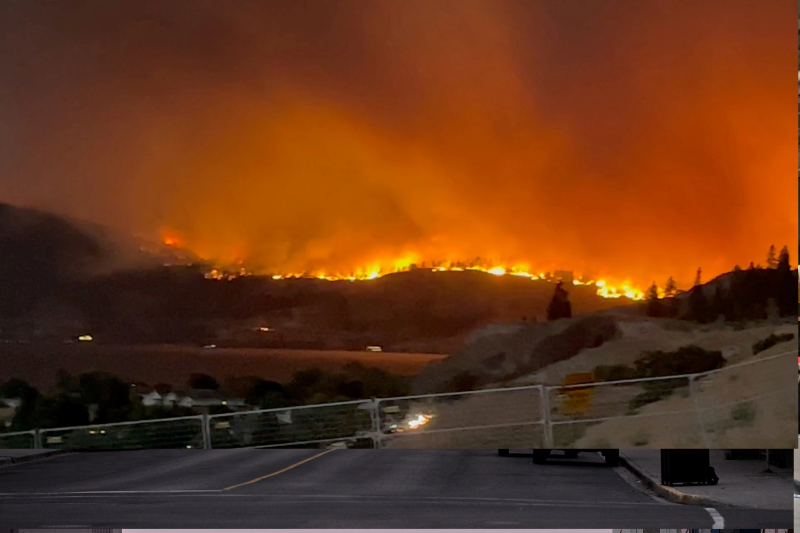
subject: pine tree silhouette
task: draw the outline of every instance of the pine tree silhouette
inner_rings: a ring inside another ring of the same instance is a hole
[[[789,251],[788,246],[784,246],[780,252],[779,258],[776,264],[776,268],[780,270],[791,270]]]
[[[793,315],[795,311],[794,304],[794,295],[797,290],[797,277],[796,273],[792,271],[788,247],[785,246],[781,249],[776,269],[777,271],[776,287],[772,294],[776,302],[781,316],[789,316]]]
[[[569,296],[567,291],[563,287],[563,282],[558,282],[556,286],[554,294],[547,308],[547,316],[549,321],[557,320],[561,318],[571,318],[572,316],[571,304],[568,298]]]
[[[711,308],[710,319],[716,319],[721,315],[727,319],[730,314],[730,310],[728,308],[728,297],[725,289],[721,286],[717,286],[712,301]]]
[[[676,285],[674,280],[672,276],[670,276],[666,283],[664,292],[666,297],[672,297],[676,295],[677,291]]]
[[[708,302],[702,286],[696,285],[692,290],[689,300],[690,310],[690,318],[695,321],[702,323],[708,322]]]
[[[661,317],[664,315],[662,302],[659,300],[658,287],[654,281],[648,290],[646,296],[647,305],[646,306],[646,315],[652,317]]]
[[[778,265],[778,261],[776,258],[776,249],[774,243],[769,249],[767,259],[767,268],[771,269],[775,269]]]

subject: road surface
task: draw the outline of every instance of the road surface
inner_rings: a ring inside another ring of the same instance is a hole
[[[57,456],[35,462],[0,468],[0,515],[7,527],[235,528],[591,528],[601,527],[792,528],[793,510],[706,509],[702,507],[679,505],[655,499],[629,481],[627,471],[606,467],[599,455],[584,452],[577,460],[554,460],[544,465],[532,465],[530,454],[522,451],[503,458],[490,450],[309,450],[238,449],[232,450],[149,450],[126,452],[86,452]]]

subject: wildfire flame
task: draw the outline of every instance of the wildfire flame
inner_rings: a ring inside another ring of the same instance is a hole
[[[165,229],[161,231],[161,240],[163,244],[168,247],[178,248],[182,246],[181,241],[177,235],[177,232],[170,229]]]
[[[409,256],[396,262],[390,269],[378,264],[364,268],[357,269],[349,274],[318,272],[287,272],[270,274],[273,280],[312,278],[325,281],[367,281],[377,279],[389,274],[414,270],[428,270],[434,272],[450,272],[477,271],[500,277],[508,275],[526,278],[535,281],[557,282],[562,280],[554,274],[531,271],[528,265],[467,265],[462,261],[440,262],[417,262]],[[576,286],[594,286],[597,295],[604,298],[615,299],[625,297],[635,301],[644,300],[646,296],[645,291],[634,286],[627,280],[612,283],[605,279],[596,280],[577,275],[571,280],[567,279],[563,280]],[[247,276],[255,274],[245,268],[243,259],[237,258],[235,262],[235,268],[230,269],[219,266],[215,266],[206,272],[205,278],[217,280],[232,280],[241,276]],[[180,246],[179,241],[171,232],[163,232],[162,241],[166,246],[176,247]],[[659,297],[663,298],[665,294],[663,289],[658,288]]]
[[[542,272],[538,273],[529,272],[520,267],[493,266],[489,267],[479,266],[464,267],[455,265],[441,265],[425,268],[408,265],[387,270],[379,268],[360,269],[347,275],[337,274],[300,272],[276,274],[271,275],[272,280],[279,280],[309,278],[327,281],[368,281],[377,279],[389,274],[414,270],[428,270],[434,272],[448,272],[477,271],[496,276],[514,276],[527,278],[533,281],[540,280],[550,282],[562,281],[557,277]],[[636,301],[643,300],[646,296],[644,291],[631,285],[627,280],[614,284],[604,279],[597,280],[589,279],[578,276],[570,283],[575,286],[595,286],[596,294],[604,298],[615,299],[624,297]],[[212,269],[206,273],[205,277],[209,279],[224,280],[230,280],[240,276],[254,275],[243,267],[234,272],[228,272],[219,267]],[[659,297],[664,297],[664,291],[659,288]]]

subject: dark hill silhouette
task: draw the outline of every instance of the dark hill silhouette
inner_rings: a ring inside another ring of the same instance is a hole
[[[30,311],[44,299],[58,293],[71,281],[80,277],[92,263],[101,261],[106,257],[100,243],[62,218],[48,213],[0,204],[0,303],[0,317],[19,317]]]
[[[422,269],[390,275],[368,282],[330,282],[313,279],[277,280],[260,276],[246,276],[227,281],[207,280],[203,274],[205,265],[163,267],[165,255],[151,254],[148,268],[101,268],[97,265],[119,264],[120,249],[139,247],[103,227],[80,223],[47,213],[0,204],[0,335],[5,338],[63,340],[90,332],[97,343],[184,343],[238,347],[346,349],[363,350],[366,345],[379,345],[389,350],[449,352],[471,331],[492,323],[520,323],[524,316],[534,322],[547,320],[546,308],[553,294],[553,284],[514,276],[494,276],[475,271],[435,272]],[[728,319],[749,319],[767,313],[762,296],[776,297],[784,292],[782,286],[797,282],[796,273],[757,269],[723,275],[703,286],[712,305],[715,286],[724,286],[731,296],[717,305],[731,305]],[[570,286],[568,295],[575,316],[633,304],[629,299],[603,299],[589,286]],[[675,299],[684,308],[689,294],[682,294]],[[271,326],[266,333],[259,326]]]
[[[661,300],[673,317],[705,323],[715,321],[722,315],[726,321],[744,321],[761,320],[776,316],[784,317],[793,316],[796,312],[794,300],[798,284],[798,271],[790,268],[788,264],[778,268],[757,268],[739,269],[720,275],[706,283],[697,286],[670,299]]]

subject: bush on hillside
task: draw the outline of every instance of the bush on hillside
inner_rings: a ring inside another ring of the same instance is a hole
[[[693,345],[689,345],[672,352],[646,352],[634,362],[634,367],[623,365],[600,365],[594,369],[594,376],[596,381],[618,381],[628,379],[632,379],[669,376],[704,372],[720,368],[724,365],[724,359],[720,351],[709,351]],[[629,403],[629,408],[632,412],[641,407],[668,397],[677,389],[688,385],[688,378],[677,378],[672,380],[657,380],[642,383],[643,392],[632,399]]]
[[[635,363],[637,377],[649,377],[699,373],[721,368],[725,363],[721,351],[709,351],[694,345],[679,348],[676,352],[664,352],[660,351],[646,352]]]
[[[779,335],[772,334],[762,340],[757,342],[751,347],[754,355],[764,351],[780,343],[790,341],[794,339],[795,335],[791,333],[788,333]]]

